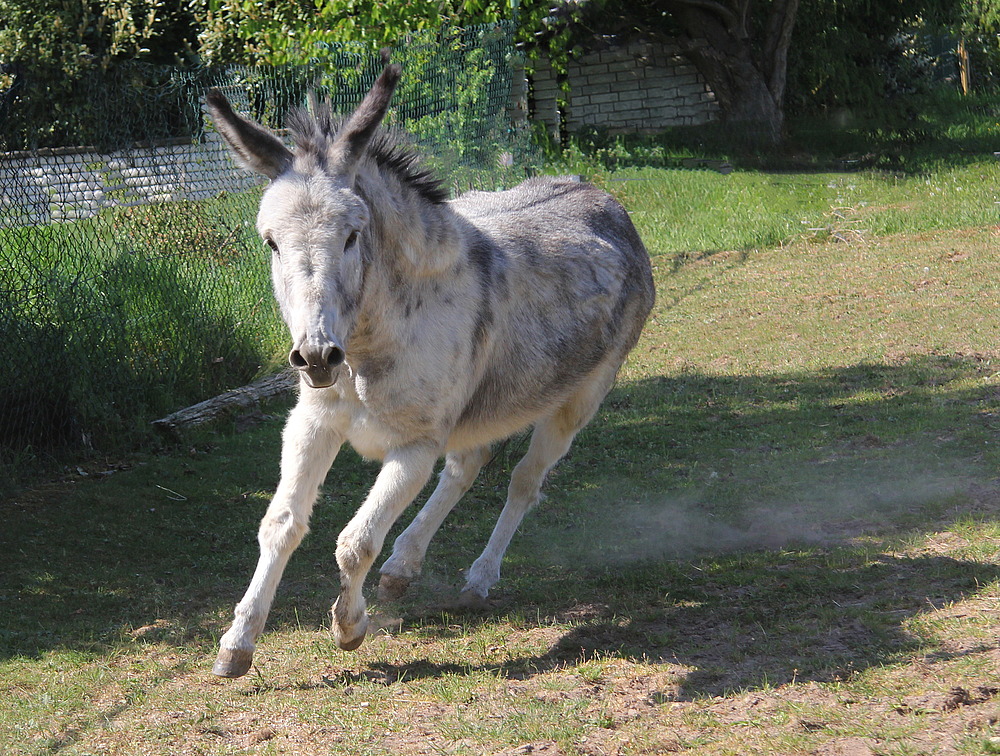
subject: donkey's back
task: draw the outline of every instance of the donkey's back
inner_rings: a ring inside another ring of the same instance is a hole
[[[540,177],[503,192],[470,192],[453,201],[454,209],[471,224],[474,240],[468,251],[485,285],[481,305],[491,323],[484,348],[476,350],[471,374],[479,376],[450,446],[467,446],[466,437],[482,435],[484,442],[510,433],[487,429],[498,423],[514,429],[533,423],[540,414],[554,412],[584,384],[596,380],[603,393],[638,338],[653,303],[654,291],[648,254],[624,208],[612,197],[594,186],[567,178]]]

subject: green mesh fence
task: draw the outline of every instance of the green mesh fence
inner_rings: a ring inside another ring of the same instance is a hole
[[[0,479],[88,449],[113,453],[147,436],[150,420],[248,381],[283,364],[288,341],[270,292],[268,260],[252,227],[263,182],[235,167],[202,111],[205,87],[220,86],[239,110],[277,129],[291,108],[306,105],[312,92],[332,100],[336,110],[350,111],[382,69],[376,53],[356,45],[324,50],[324,65],[282,69],[241,67],[178,69],[132,65],[87,73],[74,80],[39,69],[7,68],[9,88],[0,94]],[[408,130],[454,189],[503,187],[523,178],[529,154],[525,132],[512,124],[511,105],[517,96],[511,26],[448,29],[412,38],[392,55],[405,69],[388,121]]]

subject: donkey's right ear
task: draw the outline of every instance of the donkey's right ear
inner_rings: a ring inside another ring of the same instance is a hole
[[[262,127],[236,114],[226,98],[219,89],[213,87],[208,90],[206,98],[207,107],[216,128],[227,144],[238,162],[245,168],[273,179],[285,171],[291,163],[293,155],[276,136]]]

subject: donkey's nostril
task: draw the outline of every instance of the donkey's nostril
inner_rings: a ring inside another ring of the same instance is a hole
[[[328,366],[335,367],[342,363],[345,358],[345,354],[343,350],[335,346],[330,348],[326,355],[326,362]]]
[[[341,347],[334,345],[327,345],[320,347],[309,347],[308,345],[299,349],[293,349],[289,355],[289,362],[292,367],[301,370],[328,369],[336,367],[343,363],[346,355]]]

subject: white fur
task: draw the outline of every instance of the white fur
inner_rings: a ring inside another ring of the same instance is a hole
[[[538,179],[503,193],[474,193],[443,203],[414,175],[382,155],[368,159],[358,150],[372,118],[380,119],[388,100],[378,83],[342,132],[326,136],[310,131],[294,159],[278,140],[209,100],[222,134],[246,163],[262,167],[273,180],[261,202],[257,229],[276,250],[271,260],[275,291],[294,343],[290,361],[302,371],[300,398],[284,430],[280,483],[259,529],[260,561],[230,629],[222,638],[217,673],[234,676],[245,672],[289,557],[306,533],[316,494],[341,445],[347,441],[364,456],[383,461],[376,482],[336,542],[341,589],[333,610],[333,631],[342,648],[355,648],[368,627],[362,587],[392,525],[427,483],[440,456],[446,458],[437,486],[381,567],[382,596],[394,598],[419,574],[431,538],[490,457],[490,444],[533,425],[529,450],[513,471],[506,502],[486,547],[467,573],[464,596],[482,600],[499,578],[502,558],[526,512],[539,501],[543,480],[595,412],[642,327],[654,297],[648,257],[625,212],[612,198],[592,187],[564,180]]]

